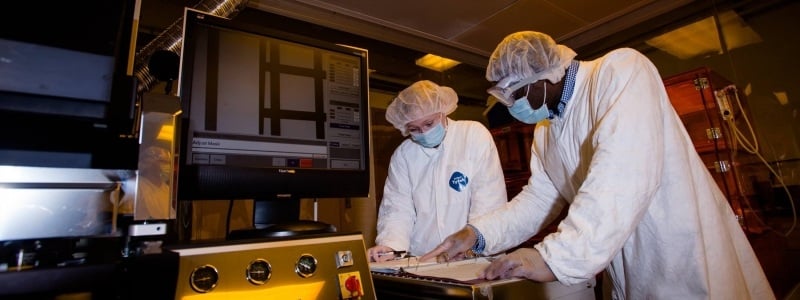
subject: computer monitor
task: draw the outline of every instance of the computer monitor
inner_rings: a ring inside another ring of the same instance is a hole
[[[331,43],[312,37],[295,35],[252,24],[246,24],[187,9],[184,18],[184,30],[179,81],[182,111],[178,175],[178,199],[182,201],[225,199],[285,199],[367,196],[369,189],[369,149],[368,58],[366,50]]]

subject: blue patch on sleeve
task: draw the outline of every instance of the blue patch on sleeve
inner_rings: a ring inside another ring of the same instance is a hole
[[[462,172],[455,171],[451,176],[449,180],[449,183],[450,187],[459,192],[460,192],[467,189],[466,188],[468,184],[468,177],[461,173]]]

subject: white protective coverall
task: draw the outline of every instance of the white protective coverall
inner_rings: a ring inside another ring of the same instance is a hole
[[[465,120],[457,121],[448,118],[447,131],[443,142],[436,148],[425,148],[408,138],[399,145],[392,155],[378,216],[376,244],[388,246],[396,250],[406,250],[411,255],[420,256],[432,250],[448,236],[464,227],[468,221],[502,206],[508,201],[503,174],[495,144],[491,135],[484,125],[478,122]]]
[[[472,223],[486,238],[486,253],[498,253],[525,241],[555,218],[562,208],[569,204],[568,214],[555,231],[535,246],[558,280],[567,285],[585,282],[606,268],[613,284],[612,298],[618,299],[774,299],[774,295],[755,255],[729,204],[696,152],[679,118],[671,105],[658,72],[646,57],[631,49],[622,48],[611,52],[597,60],[580,62],[573,93],[560,117],[538,124],[535,130],[530,167],[532,175],[523,190],[505,207]]]

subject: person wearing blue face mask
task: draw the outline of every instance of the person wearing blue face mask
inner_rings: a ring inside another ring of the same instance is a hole
[[[527,124],[534,124],[546,119],[553,117],[553,113],[547,104],[557,97],[560,97],[560,93],[554,96],[547,93],[547,87],[549,83],[544,80],[541,80],[536,83],[529,83],[520,88],[515,92],[511,94],[513,102],[508,108],[510,114],[516,119]],[[535,90],[543,89],[542,97],[531,99],[530,94],[533,85]],[[554,86],[550,91],[559,91],[564,81],[560,81],[556,84],[549,84]],[[535,110],[530,106],[532,101],[541,103]],[[522,90],[525,94],[519,95]]]
[[[531,175],[527,184],[506,206],[474,220],[419,259],[430,260],[439,256],[460,259],[470,250],[490,255],[501,254],[479,275],[486,279],[519,277],[541,282],[556,281],[569,285],[586,282],[602,272],[611,290],[603,292],[613,299],[776,299],[757,258],[731,207],[696,151],[681,121],[671,104],[658,71],[644,55],[630,48],[616,49],[592,61],[578,61],[574,51],[540,32],[524,31],[508,35],[491,54],[485,78],[498,83],[487,91],[509,108],[510,114],[521,122],[535,124],[530,163]],[[562,210],[568,210],[556,231],[547,235],[536,245],[505,252],[532,237],[555,220]]]
[[[369,260],[378,262],[392,259],[398,251],[405,251],[409,255],[419,256],[431,250],[446,237],[462,228],[467,222],[504,205],[507,199],[504,177],[498,153],[489,130],[479,122],[467,120],[453,120],[446,117],[457,108],[458,97],[453,89],[438,85],[426,79],[414,83],[399,93],[386,109],[386,119],[405,136],[411,136],[397,147],[391,158],[383,195],[379,208],[375,246],[368,249]]]

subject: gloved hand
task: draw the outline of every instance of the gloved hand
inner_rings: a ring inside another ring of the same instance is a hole
[[[487,268],[483,270],[479,277],[490,280],[499,279],[505,279],[514,277],[525,278],[539,282],[547,282],[556,280],[555,276],[550,269],[537,250],[533,248],[521,248],[511,253],[499,257],[492,262]]]
[[[371,262],[381,262],[390,260],[395,258],[394,249],[387,246],[381,245],[377,245],[372,247],[367,250],[367,254]]]
[[[473,247],[477,239],[477,234],[468,226],[465,227],[449,236],[433,250],[420,257],[420,261],[427,261],[436,258],[438,262],[443,262],[463,259],[465,257],[465,253]]]

